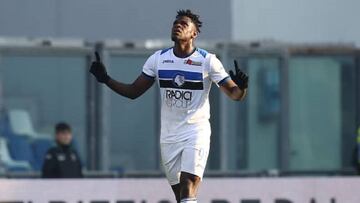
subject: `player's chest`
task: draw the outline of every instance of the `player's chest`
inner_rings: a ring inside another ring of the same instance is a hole
[[[157,68],[157,78],[159,79],[160,87],[165,88],[187,89],[196,90],[203,90],[203,81],[207,74],[204,61],[198,58],[189,58],[185,59],[175,58],[176,59],[168,58],[162,58],[159,62]]]

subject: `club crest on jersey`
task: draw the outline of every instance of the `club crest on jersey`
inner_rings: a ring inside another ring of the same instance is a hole
[[[163,60],[162,63],[174,63],[174,61],[172,60]]]
[[[202,64],[202,62],[196,61],[190,60],[192,59],[188,59],[184,61],[184,64],[196,66],[201,66]]]
[[[184,85],[185,81],[185,76],[179,73],[175,75],[173,81],[174,85],[178,87],[180,87]]]

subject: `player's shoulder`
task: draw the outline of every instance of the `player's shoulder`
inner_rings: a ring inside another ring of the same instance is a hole
[[[196,52],[198,56],[199,57],[203,58],[205,66],[206,67],[210,67],[213,62],[211,62],[217,59],[217,58],[215,54],[208,51],[204,49],[200,48],[196,48]]]
[[[203,57],[205,58],[209,57],[209,53],[210,54],[207,50],[197,47],[195,51]]]
[[[173,47],[167,47],[169,48],[159,49],[161,50],[157,50],[151,55],[155,56],[155,55],[159,56],[160,55],[164,55],[164,54],[169,52]]]
[[[161,55],[162,55],[169,52],[173,47],[169,47],[167,48],[163,48],[165,49],[158,50],[160,56]]]
[[[197,47],[196,50],[196,52],[204,58],[209,60],[210,59],[214,57],[216,57],[216,55],[204,49]]]
[[[167,53],[173,48],[171,47],[167,48],[166,48],[155,51],[149,58],[152,58],[154,60],[158,58],[163,55],[165,55],[165,53]]]

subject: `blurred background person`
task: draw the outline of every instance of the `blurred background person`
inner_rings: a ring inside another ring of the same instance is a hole
[[[360,175],[360,125],[359,128],[357,130],[356,143],[353,153],[353,166],[355,170],[357,175]]]
[[[75,149],[71,145],[73,137],[72,133],[71,128],[67,123],[62,122],[55,125],[55,139],[57,146],[50,148],[46,154],[42,170],[42,178],[82,178],[83,176],[82,171],[82,167],[80,159]]]

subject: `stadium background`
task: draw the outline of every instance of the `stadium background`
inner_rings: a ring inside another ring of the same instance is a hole
[[[162,176],[158,148],[159,117],[158,92],[155,86],[139,99],[132,101],[116,95],[97,83],[87,72],[94,50],[100,51],[112,77],[129,83],[139,74],[146,59],[153,51],[171,46],[169,36],[171,24],[178,9],[189,8],[200,14],[204,24],[197,46],[216,53],[228,69],[232,68],[232,59],[238,59],[250,77],[249,94],[245,102],[240,104],[230,101],[213,86],[211,94],[212,147],[206,175],[211,176],[233,176],[302,175],[355,175],[352,163],[356,141],[357,129],[360,124],[360,102],[359,61],[360,29],[358,25],[360,1],[354,0],[338,1],[334,0],[272,1],[229,0],[219,1],[167,1],[163,0],[145,1],[86,0],[72,1],[41,0],[37,1],[2,0],[0,4],[0,41],[1,127],[1,176],[6,177],[37,177],[44,149],[48,146],[53,133],[53,125],[59,121],[68,121],[73,127],[77,147],[86,166],[88,177]]]

